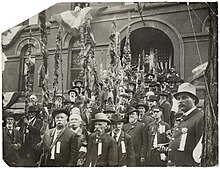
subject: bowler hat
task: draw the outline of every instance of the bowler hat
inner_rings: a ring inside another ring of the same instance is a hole
[[[136,82],[135,81],[131,81],[127,84],[134,84],[132,85],[136,86]]]
[[[95,119],[92,119],[93,122],[101,121],[106,122],[109,124],[110,124],[110,120],[107,118],[106,114],[102,113],[98,113],[96,114],[95,115]]]
[[[54,109],[52,113],[53,118],[54,117],[58,114],[63,113],[67,115],[69,118],[70,114],[70,113],[67,109],[63,108],[56,108],[58,109]]]
[[[147,105],[142,101],[141,101],[136,105],[136,109],[141,106],[145,108],[147,111]]]
[[[199,101],[199,99],[196,95],[196,90],[195,86],[189,83],[182,83],[179,87],[177,93],[174,94],[175,99],[176,98],[181,94],[187,94],[191,96],[191,97],[195,99],[195,104],[197,105]]]
[[[3,117],[4,117],[5,120],[7,117],[11,117],[15,118],[15,114],[11,111],[9,110],[5,110],[4,113]]]
[[[115,113],[114,108],[113,106],[108,106],[110,105],[106,106],[105,111],[104,109],[103,113]]]
[[[65,96],[60,93],[58,93],[54,96],[59,97],[63,97],[61,98],[65,99]]]
[[[133,95],[135,93],[134,90],[126,89],[125,92],[128,93],[132,92]]]
[[[152,109],[153,112],[158,112],[163,110],[164,109],[160,106],[154,106]]]
[[[29,106],[28,107],[28,112],[39,112],[39,111],[36,106],[31,105]]]
[[[169,96],[167,92],[166,91],[162,91],[157,94],[160,96],[164,96],[168,97]]]
[[[133,112],[137,112],[139,115],[139,111],[133,107],[131,107],[128,112],[127,115],[131,114]]]
[[[147,100],[150,101],[158,101],[158,100],[157,96],[153,95],[149,95]]]
[[[110,121],[114,123],[115,122],[124,122],[124,120],[120,114],[118,113],[112,115],[110,120],[112,120]]]
[[[146,77],[153,76],[154,79],[155,75],[152,73],[148,73],[144,76]]]
[[[80,79],[76,79],[74,82],[74,84],[75,86],[77,82],[80,82],[83,86],[84,81]]]
[[[75,86],[73,89],[73,87],[68,91],[68,95],[70,95],[71,92],[74,92],[76,95],[77,97],[78,93],[75,89]]]

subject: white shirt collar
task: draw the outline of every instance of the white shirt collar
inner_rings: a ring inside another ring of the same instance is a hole
[[[184,112],[184,116],[188,116],[191,112],[197,108],[196,106],[192,108],[185,113]]]
[[[117,133],[116,141],[118,142],[121,132],[121,129],[119,133]],[[112,137],[115,135],[112,131]]]

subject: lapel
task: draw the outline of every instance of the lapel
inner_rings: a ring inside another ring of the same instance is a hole
[[[198,110],[197,108],[191,112],[188,116],[184,116],[183,114],[182,118],[184,122],[185,121],[187,120],[199,112],[199,108]]]
[[[53,145],[55,145],[66,129],[67,128],[62,129],[62,130],[57,136],[54,142],[53,142],[56,129],[57,128],[54,128],[50,135],[50,146],[52,149]]]
[[[5,132],[9,137],[13,138],[14,133],[14,129],[12,129],[12,133],[11,134],[6,126],[5,128]]]

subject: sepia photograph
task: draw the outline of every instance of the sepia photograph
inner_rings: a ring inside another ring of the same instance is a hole
[[[67,2],[63,1],[42,9],[33,15],[26,15],[26,19],[17,23],[1,32],[2,78],[2,162],[11,167],[211,167],[219,165],[218,126],[218,2],[128,2]]]

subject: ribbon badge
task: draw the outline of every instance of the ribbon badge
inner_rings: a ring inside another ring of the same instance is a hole
[[[182,128],[181,132],[182,132],[181,138],[180,145],[178,150],[180,151],[184,151],[185,147],[186,140],[187,136],[187,133],[188,129],[186,128]]]

